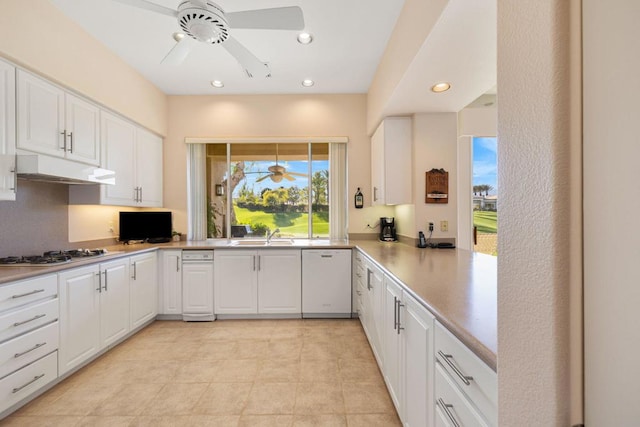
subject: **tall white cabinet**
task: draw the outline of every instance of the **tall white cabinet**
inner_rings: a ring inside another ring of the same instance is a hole
[[[408,204],[412,203],[412,138],[412,119],[408,117],[388,117],[383,120],[371,138],[371,175],[372,195],[371,199],[373,205],[385,205]]]
[[[16,196],[17,179],[16,170],[16,139],[15,122],[16,118],[15,111],[15,75],[16,71],[14,66],[4,61],[0,60],[0,200],[15,200]]]

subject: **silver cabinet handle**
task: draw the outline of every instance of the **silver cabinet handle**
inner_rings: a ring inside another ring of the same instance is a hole
[[[70,141],[69,146],[68,152],[73,153],[73,132],[69,132],[68,135]]]
[[[67,142],[66,144],[67,137],[67,133],[66,129],[62,131],[64,132],[60,132],[60,133],[63,137],[63,146],[61,147],[58,148],[61,149],[65,151],[67,151]]]
[[[99,286],[95,289],[98,290],[101,294],[102,290],[102,274],[103,273],[99,272],[95,274],[97,275],[99,280]]]
[[[143,187],[139,187],[140,194],[139,198],[139,202],[142,202],[143,200]]]
[[[176,272],[179,272],[180,270],[180,258],[178,255],[176,258]]]
[[[107,288],[108,282],[108,270],[105,270],[104,273],[104,290],[105,292],[109,289]]]
[[[397,298],[398,297],[394,296],[394,330],[396,330],[398,325],[397,318]]]
[[[26,293],[14,295],[10,298],[15,299],[32,295],[37,293],[44,292],[44,289],[38,289]]]
[[[371,282],[371,275],[372,271],[369,269],[367,269],[367,289],[370,290],[372,289]]]
[[[253,260],[253,271],[256,271],[256,255],[254,255],[252,256]]]
[[[321,258],[331,258],[334,256],[332,255],[327,255],[321,254]]]
[[[34,377],[33,379],[19,387],[15,388],[12,389],[12,393],[14,394],[18,392],[26,387],[40,379],[46,375],[44,373]]]
[[[398,299],[397,302],[397,334],[399,335],[401,330],[404,330],[405,328],[401,326],[401,322],[400,317],[401,312],[400,308],[405,306],[406,305],[402,304],[400,299]]]
[[[46,316],[46,314],[39,314],[41,315],[37,315],[32,318],[19,322],[14,323],[13,326],[15,327],[20,326],[24,324],[28,323]]]
[[[258,262],[257,266],[258,264],[257,270],[260,271],[261,269],[261,257],[259,254],[257,257]]]
[[[133,274],[132,278],[133,280],[137,280],[137,261],[133,263]]]
[[[39,343],[37,344],[33,347],[29,349],[19,353],[14,354],[14,358],[17,358],[29,353],[47,344],[46,342],[42,342],[44,343]]]
[[[472,381],[474,377],[465,375],[450,359],[453,359],[453,355],[444,353],[440,350],[438,350],[438,354],[442,360],[446,362],[447,364],[466,385],[470,385],[470,381]]]
[[[455,427],[461,427],[453,415],[450,410],[451,407],[452,409],[454,405],[445,403],[443,399],[442,398],[438,398],[437,403],[445,413],[453,425]]]
[[[13,186],[14,187],[10,188],[10,191],[16,192],[17,190],[17,181],[18,177],[17,172],[17,154],[14,158],[14,164],[11,170],[10,169],[10,173],[12,173],[14,177]]]

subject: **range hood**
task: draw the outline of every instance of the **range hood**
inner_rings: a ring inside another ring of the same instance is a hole
[[[115,172],[94,166],[87,165],[64,159],[52,157],[44,155],[28,154],[19,154],[17,157],[17,174],[19,179],[67,184],[104,184],[115,185]]]

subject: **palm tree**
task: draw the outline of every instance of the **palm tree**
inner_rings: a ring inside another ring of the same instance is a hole
[[[485,196],[488,196],[490,191],[494,189],[495,188],[490,185],[484,185]]]
[[[473,192],[474,196],[477,196],[477,193],[482,191],[481,189],[481,185],[474,185],[473,188]]]

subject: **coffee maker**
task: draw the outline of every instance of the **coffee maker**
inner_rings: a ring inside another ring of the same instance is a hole
[[[397,241],[397,238],[395,224],[395,218],[391,217],[381,217],[380,220],[380,238],[379,236],[380,241]]]

